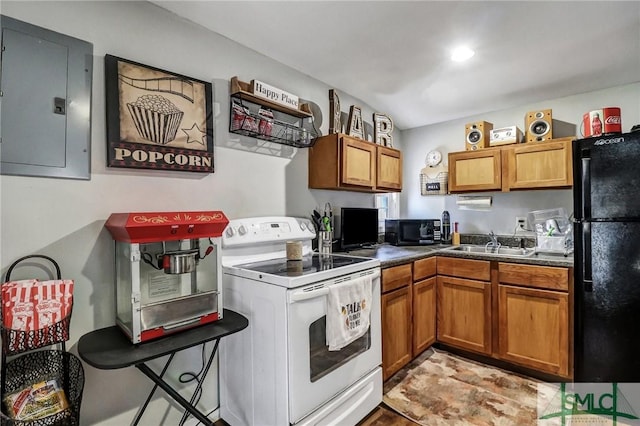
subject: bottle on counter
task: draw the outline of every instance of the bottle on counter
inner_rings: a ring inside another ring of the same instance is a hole
[[[458,222],[454,222],[454,230],[452,236],[452,245],[460,245],[460,235],[458,231]]]
[[[442,214],[442,229],[441,234],[442,242],[443,244],[447,244],[451,243],[451,229],[450,216],[449,212],[445,210]]]

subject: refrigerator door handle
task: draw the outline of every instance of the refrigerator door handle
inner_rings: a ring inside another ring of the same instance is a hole
[[[583,222],[582,227],[583,225],[582,240],[583,238],[582,244],[583,270],[583,274],[584,292],[593,292],[592,267],[591,226],[591,223],[587,222]]]
[[[591,196],[590,173],[590,162],[591,158],[587,155],[590,155],[590,150],[582,154],[588,156],[581,158],[582,165],[581,169],[582,173],[581,179],[582,187],[582,219],[591,219]]]

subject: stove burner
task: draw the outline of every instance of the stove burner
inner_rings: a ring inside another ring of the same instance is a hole
[[[275,275],[292,277],[310,274],[320,271],[330,270],[356,263],[360,263],[369,259],[336,255],[321,255],[314,253],[314,254],[305,256],[302,260],[291,261],[284,258],[241,265],[238,265],[239,268]]]
[[[286,260],[286,266],[278,266],[277,273],[280,275],[298,276],[307,273],[315,272],[316,270],[310,262],[306,262],[303,258],[303,260]]]

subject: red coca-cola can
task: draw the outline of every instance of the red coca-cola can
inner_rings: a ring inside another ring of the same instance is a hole
[[[619,107],[608,107],[588,112],[583,115],[582,128],[584,138],[585,137],[593,137],[608,134],[622,133],[621,118],[621,111]]]

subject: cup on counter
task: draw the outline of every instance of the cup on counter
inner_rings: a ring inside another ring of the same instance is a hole
[[[320,254],[332,254],[332,249],[333,231],[318,231],[318,250]]]
[[[287,260],[294,261],[300,261],[303,259],[302,250],[302,241],[286,241],[286,256]]]

